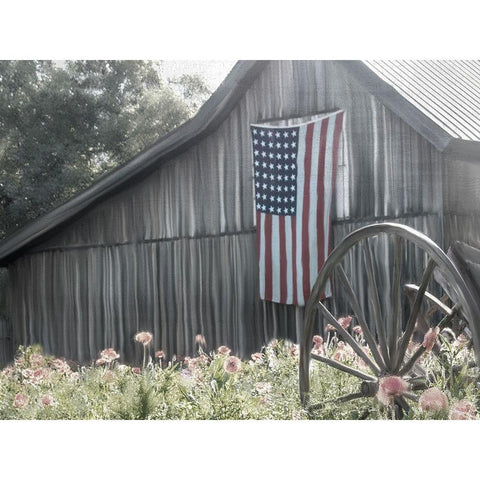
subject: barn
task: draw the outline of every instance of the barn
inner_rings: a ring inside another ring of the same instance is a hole
[[[349,232],[369,223],[387,220],[404,223],[425,233],[445,248],[456,239],[480,245],[480,80],[480,61],[240,61],[195,117],[122,166],[97,180],[89,189],[10,236],[0,244],[0,266],[8,268],[8,301],[13,345],[40,343],[46,352],[85,362],[95,359],[102,348],[115,347],[126,361],[138,360],[139,350],[132,338],[138,330],[153,332],[155,349],[163,349],[169,357],[193,353],[195,334],[203,333],[210,349],[225,343],[238,355],[247,355],[275,336],[298,341],[302,332],[303,308],[259,300],[258,287],[254,194],[250,124],[294,124],[340,108],[345,114],[337,171],[332,222],[334,244]],[[3,352],[10,351],[4,341]]]

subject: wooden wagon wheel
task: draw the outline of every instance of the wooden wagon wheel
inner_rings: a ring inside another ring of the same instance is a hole
[[[400,377],[416,389],[421,388],[412,372],[425,349],[421,344],[414,353],[407,354],[407,348],[421,310],[426,302],[436,304],[445,313],[437,326],[443,327],[455,316],[461,314],[467,321],[471,334],[477,365],[479,364],[480,327],[477,323],[480,318],[480,309],[477,292],[464,278],[455,265],[437,244],[423,234],[407,226],[391,223],[379,223],[360,228],[348,235],[330,254],[318,276],[305,309],[304,333],[300,347],[300,359],[299,378],[301,400],[305,408],[314,408],[315,404],[310,398],[310,359],[320,361],[363,380],[360,391],[339,397],[336,401],[341,402],[363,397],[375,397],[381,379],[390,376]],[[312,337],[317,311],[335,328],[339,335],[366,364],[370,372],[362,371],[339,361],[312,353]],[[351,312],[363,331],[365,341],[370,351],[370,356],[361,346],[343,327],[320,299],[330,277],[336,282],[336,291],[341,291],[349,305]],[[383,315],[376,276],[378,272],[371,243],[381,237],[391,243],[393,252],[393,265],[391,269],[391,313],[387,318]],[[342,261],[354,249],[361,249],[370,309],[369,321],[376,331],[369,327],[361,302],[343,268]],[[414,248],[420,251],[426,266],[417,285],[401,285],[403,256],[407,248]],[[434,282],[434,278],[442,277],[443,285],[448,285],[448,290],[453,306],[449,307],[426,290]],[[394,397],[394,404],[400,415],[409,410],[407,399],[417,399],[411,391]],[[414,292],[414,299],[410,309],[401,307],[406,291]]]

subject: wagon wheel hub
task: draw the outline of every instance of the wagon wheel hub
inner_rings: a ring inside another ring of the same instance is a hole
[[[360,391],[364,397],[373,397],[377,394],[379,386],[377,381],[363,381],[361,385]]]

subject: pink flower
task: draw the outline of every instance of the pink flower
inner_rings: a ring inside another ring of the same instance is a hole
[[[419,406],[422,411],[426,411],[439,412],[448,409],[448,399],[446,395],[436,387],[432,387],[424,391],[421,395],[419,399]]]
[[[13,406],[17,408],[22,408],[28,405],[29,401],[28,397],[24,394],[20,393],[17,393],[14,399]]]
[[[226,372],[231,373],[235,373],[241,369],[241,363],[240,359],[234,356],[230,356],[225,360],[224,364],[224,368]]]
[[[319,355],[325,355],[325,350],[323,337],[319,335],[314,335],[312,339],[314,344],[312,351],[312,353]]]
[[[475,405],[471,402],[465,399],[454,402],[452,406],[450,412],[450,420],[467,420],[475,418],[476,409]]]
[[[20,367],[25,365],[25,359],[21,356],[16,358],[15,357],[14,364],[16,366],[20,366]]]
[[[205,365],[209,363],[209,357],[204,354],[203,354],[198,357],[197,358],[198,362]]]
[[[56,358],[51,363],[54,369],[60,373],[64,374],[68,374],[71,370],[68,364],[64,360]]]
[[[377,394],[377,397],[380,402],[385,405],[389,405],[395,396],[399,396],[408,391],[410,387],[408,383],[402,378],[398,376],[385,376],[380,378],[379,382],[379,386]]]
[[[293,357],[295,357],[295,358],[299,356],[299,350],[298,345],[292,345],[288,350],[289,354]]]
[[[110,383],[114,382],[115,378],[115,377],[114,373],[110,370],[107,370],[103,376],[103,378],[106,383]]]
[[[47,394],[45,395],[44,395],[40,398],[41,404],[43,408],[50,406],[54,403],[54,400],[52,396]]]
[[[33,374],[31,378],[32,383],[38,384],[43,382],[44,380],[48,378],[49,372],[50,371],[44,368],[41,368],[34,371],[33,370]]]
[[[336,330],[334,326],[328,323],[326,327],[327,332],[334,331]]]
[[[225,355],[229,355],[231,351],[227,346],[220,346],[217,351],[218,351],[219,354]]]
[[[360,325],[357,325],[353,327],[353,332],[358,335],[363,335],[363,331]]]
[[[453,347],[457,349],[461,349],[468,341],[468,338],[462,333],[463,334],[458,335],[457,339],[453,342]]]
[[[422,345],[425,349],[426,352],[430,352],[435,344],[436,342],[437,337],[440,330],[438,326],[433,329],[431,328],[425,333]]]
[[[189,357],[185,357],[184,362],[190,371],[196,371],[198,366],[203,364],[205,365],[209,363],[209,358],[205,355],[201,355],[198,357],[191,358]]]
[[[141,374],[141,368],[137,367],[132,367],[132,373],[137,374]]]
[[[104,358],[100,358],[96,360],[95,364],[98,365],[103,365],[107,363],[105,359]]]
[[[191,372],[197,369],[199,363],[197,358],[194,358],[186,357],[185,362],[185,364]]]
[[[204,347],[206,346],[206,341],[204,335],[200,334],[197,334],[195,337],[195,343],[196,343]]]
[[[345,361],[347,357],[348,356],[346,351],[345,350],[345,344],[343,341],[339,341],[337,345],[337,348],[335,353],[333,359],[337,361]]]
[[[160,350],[155,352],[155,358],[162,359],[166,358],[165,357],[165,354],[163,350]]]
[[[23,377],[28,378],[26,379],[31,379],[33,376],[34,371],[33,370],[29,368],[26,368],[21,371]]]
[[[348,316],[339,318],[338,321],[338,322],[345,330],[348,329],[349,325],[353,319],[353,317],[349,315]]]
[[[134,337],[137,342],[142,344],[145,347],[150,344],[154,336],[150,333],[145,331],[143,331],[138,333]]]
[[[102,350],[101,353],[101,358],[105,360],[106,363],[110,363],[116,359],[117,359],[121,356],[112,348],[107,348],[109,349]]]
[[[29,360],[31,366],[34,367],[38,367],[43,366],[44,360],[44,359],[43,355],[36,353],[34,353],[30,355]]]
[[[12,366],[7,366],[0,372],[7,378],[12,377],[15,372],[15,368]]]
[[[251,359],[256,363],[262,363],[263,361],[263,357],[262,353],[257,352],[252,354],[251,355]]]
[[[321,356],[325,356],[326,354],[325,346],[323,345],[316,345],[312,348],[311,353]]]

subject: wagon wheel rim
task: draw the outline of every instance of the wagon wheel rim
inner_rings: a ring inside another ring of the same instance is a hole
[[[332,252],[327,259],[315,282],[305,310],[304,332],[300,347],[299,383],[301,400],[304,407],[309,407],[310,383],[310,363],[312,358],[326,363],[335,368],[345,371],[345,369],[332,361],[311,354],[311,345],[317,308],[327,321],[332,324],[345,342],[364,360],[370,371],[362,376],[359,372],[346,371],[363,380],[362,389],[366,381],[373,385],[367,395],[351,396],[355,398],[362,396],[374,396],[380,379],[385,376],[393,375],[404,377],[415,367],[425,348],[421,345],[408,359],[407,348],[412,334],[424,299],[441,302],[427,292],[427,287],[432,277],[435,268],[439,270],[447,281],[455,296],[456,303],[452,309],[444,305],[444,315],[438,326],[445,326],[460,310],[469,323],[477,364],[480,364],[478,356],[479,330],[472,319],[479,318],[480,310],[474,295],[457,268],[439,246],[425,235],[407,226],[393,223],[381,223],[363,227],[349,234]],[[381,312],[372,259],[372,253],[369,239],[382,234],[394,237],[393,288],[394,294],[391,323],[386,331]],[[320,296],[334,271],[356,319],[363,330],[366,343],[370,349],[371,357],[367,359],[357,350],[362,347],[343,328],[320,300]],[[416,289],[415,298],[408,318],[403,329],[400,319],[401,265],[402,252],[405,242],[410,242],[426,254],[429,259],[420,284]],[[359,301],[341,265],[342,261],[351,248],[361,243],[363,244],[365,266],[368,282],[369,295],[374,313],[375,323],[380,351],[376,349],[377,342],[369,328]],[[395,404],[401,410],[408,408],[407,398],[416,399],[412,393],[395,397]]]

